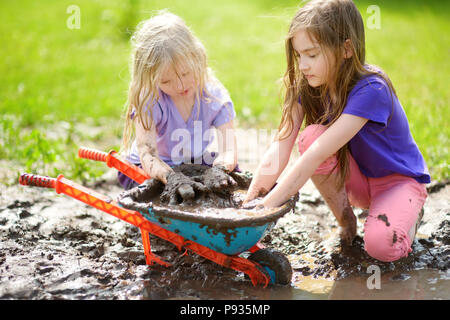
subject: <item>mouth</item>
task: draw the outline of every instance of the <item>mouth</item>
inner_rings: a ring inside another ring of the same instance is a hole
[[[305,73],[304,77],[307,79],[310,79],[314,77],[313,75],[306,75]]]
[[[185,90],[181,92],[180,91],[180,95],[184,96],[188,94],[189,93],[189,89],[187,89]]]

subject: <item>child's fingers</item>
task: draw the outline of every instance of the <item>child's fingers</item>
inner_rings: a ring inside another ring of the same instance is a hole
[[[245,201],[242,202],[242,207],[244,207],[244,205],[245,205],[252,200],[251,198],[247,198],[243,200]]]
[[[202,192],[206,192],[207,189],[205,185],[199,182],[195,182],[193,185],[195,190]]]
[[[169,205],[177,205],[178,203],[177,198],[175,193],[173,193],[170,197]]]
[[[159,179],[162,183],[167,184],[168,183],[167,180],[166,176],[164,175],[159,178]]]
[[[259,210],[264,209],[264,205],[262,204],[262,200],[260,199],[252,199],[252,200],[245,203],[243,203],[241,207],[244,209],[252,209]]]
[[[233,177],[229,176],[228,179],[229,184],[232,186],[236,186],[237,184],[237,183]]]
[[[195,193],[193,188],[191,185],[187,184],[181,184],[183,185],[179,186],[177,191],[180,196],[185,200],[191,199],[195,197]]]
[[[253,192],[247,192],[247,193],[242,205],[243,205],[255,199],[256,198],[256,194]]]
[[[223,188],[228,186],[228,182],[227,179],[222,179],[215,184],[216,189],[218,189]]]

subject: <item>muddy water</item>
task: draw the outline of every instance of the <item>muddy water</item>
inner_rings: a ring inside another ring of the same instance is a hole
[[[392,263],[384,263],[368,257],[363,248],[363,226],[365,219],[365,211],[356,211],[358,218],[358,235],[351,247],[342,247],[337,243],[336,224],[314,187],[309,188],[309,193],[304,194],[295,214],[284,218],[272,232],[276,237],[277,227],[281,232],[275,240],[277,246],[280,237],[286,249],[291,254],[290,259],[296,273],[293,280],[293,286],[313,293],[324,294],[329,299],[450,299],[450,235],[449,210],[450,189],[448,185],[438,192],[430,194],[425,207],[425,213],[416,238],[413,244],[413,251],[408,257]],[[293,238],[281,234],[290,234],[289,229],[297,230],[303,236]],[[380,278],[378,289],[374,284],[374,269],[379,270]],[[299,238],[304,242],[301,256],[296,251],[300,247],[296,244]],[[289,248],[288,242],[292,242],[292,252]]]
[[[294,271],[291,286],[272,286],[266,289],[256,288],[242,274],[217,265],[194,254],[184,255],[171,244],[160,239],[151,237],[152,251],[171,264],[169,268],[158,266],[146,267],[139,231],[136,227],[64,195],[58,195],[52,190],[19,186],[1,187],[0,208],[0,299],[366,299],[450,299],[450,282],[449,263],[450,243],[449,208],[450,190],[449,185],[430,195],[425,208],[425,214],[410,256],[394,263],[382,263],[372,259],[365,254],[361,237],[365,212],[358,212],[358,235],[352,247],[341,247],[337,238],[337,224],[315,189],[309,185],[304,188],[295,211],[285,214],[261,242],[282,252],[289,258]],[[122,190],[110,178],[91,188],[115,198]],[[376,285],[368,271],[372,265],[380,269],[379,289],[368,287]]]

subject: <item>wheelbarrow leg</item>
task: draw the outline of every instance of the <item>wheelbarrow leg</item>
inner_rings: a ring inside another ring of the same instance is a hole
[[[162,265],[166,267],[170,267],[172,265],[171,264],[164,261],[160,258],[151,252],[150,242],[149,235],[148,231],[144,229],[140,229],[142,237],[142,241],[145,255],[146,259],[146,264],[149,265],[153,265],[156,263]]]
[[[198,243],[187,240],[184,245],[184,248],[188,249],[205,258],[216,263],[225,267],[233,269],[244,273],[248,275],[251,281],[254,286],[261,284],[265,287],[270,283],[270,279],[265,273],[260,270],[261,268],[254,262],[244,258],[237,256],[230,256],[213,250]],[[257,245],[253,246],[256,247]]]
[[[257,251],[265,248],[265,246],[259,242],[257,242],[254,246],[249,249],[249,252],[252,253],[256,252]]]

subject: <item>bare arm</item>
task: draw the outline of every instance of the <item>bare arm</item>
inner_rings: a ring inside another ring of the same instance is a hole
[[[234,129],[233,120],[218,127],[217,128],[218,138],[219,152],[219,156],[215,160],[213,166],[219,165],[224,166],[228,172],[233,171],[237,164],[237,150],[236,139]]]
[[[276,181],[283,171],[289,161],[293,146],[297,137],[304,115],[301,107],[298,104],[298,112],[294,114],[294,120],[293,129],[290,134],[286,139],[273,141],[268,149],[265,153],[257,169],[244,201],[246,203],[257,197],[260,193],[265,194],[272,188]]]
[[[277,186],[264,198],[263,205],[268,208],[272,207],[276,207],[282,204],[286,201],[300,189],[313,174],[319,165],[329,157],[335,153],[351,139],[364,125],[368,120],[360,117],[346,114],[342,114],[337,121],[326,130],[300,157],[281,180]]]
[[[141,162],[143,168],[145,172],[149,174],[151,178],[157,179],[161,181],[165,184],[167,184],[167,174],[173,171],[167,164],[158,157],[156,142],[156,129],[152,123],[150,130],[146,130],[143,126],[138,117],[135,117],[136,136],[136,140],[137,148]]]

